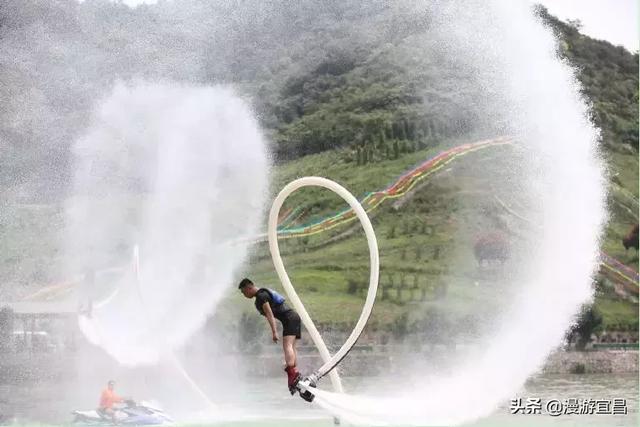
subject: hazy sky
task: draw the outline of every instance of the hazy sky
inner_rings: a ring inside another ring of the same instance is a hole
[[[578,19],[583,23],[582,32],[594,38],[606,40],[617,45],[623,45],[632,52],[638,50],[638,0],[536,0],[548,8],[549,12],[563,20],[572,19]]]
[[[571,19],[579,19],[583,24],[582,32],[594,38],[607,40],[616,45],[623,45],[632,52],[638,50],[638,7],[637,0],[532,0],[532,2],[544,4],[552,14],[564,20]],[[155,3],[157,0],[123,0],[126,4],[133,6],[144,3]]]

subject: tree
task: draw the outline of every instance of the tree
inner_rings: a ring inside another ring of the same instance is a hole
[[[580,32],[583,27],[583,24],[581,20],[579,19],[568,19],[566,22],[568,26],[579,32]]]
[[[403,126],[404,132],[406,139],[412,139],[411,136],[410,127],[409,123],[405,118],[403,121]]]
[[[355,280],[351,279],[349,279],[347,285],[347,293],[351,295],[353,295],[357,293],[358,288],[358,284]]]
[[[431,119],[427,121],[425,127],[425,135],[428,139],[432,139],[434,136],[433,124],[433,120]]]
[[[398,159],[400,155],[400,149],[398,140],[394,140],[393,144],[394,158],[394,159]]]
[[[393,320],[392,331],[393,335],[397,338],[401,338],[407,335],[409,331],[409,322],[408,313],[404,312],[398,317]]]
[[[418,278],[418,277],[415,273],[412,277],[412,283],[410,295],[411,295],[411,299],[414,299],[415,297],[415,291],[419,289]]]
[[[389,285],[393,287],[394,285],[394,278],[393,274],[389,273],[388,276],[388,281]]]
[[[387,285],[382,285],[382,294],[381,299],[383,300],[387,300],[389,296],[388,292],[389,286]]]
[[[387,124],[385,128],[385,134],[388,140],[394,138],[393,129],[392,125],[391,124]]]
[[[403,140],[403,141],[408,139],[407,137],[407,133],[405,129],[405,125],[402,123],[400,123],[398,127],[400,132],[399,135],[400,139]]]
[[[386,146],[386,139],[385,134],[383,130],[381,130],[379,134],[379,139],[378,137],[379,143],[379,148],[380,150],[384,147]]]
[[[577,323],[571,328],[568,334],[569,338],[577,337],[576,345],[576,349],[583,350],[590,341],[591,339],[591,335],[600,330],[603,320],[601,315],[593,305],[586,307],[584,307],[581,314],[578,319]]]
[[[389,232],[387,236],[390,239],[392,239],[396,237],[396,227],[394,223],[389,230]]]

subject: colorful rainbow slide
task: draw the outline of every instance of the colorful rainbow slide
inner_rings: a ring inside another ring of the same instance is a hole
[[[367,193],[360,202],[368,213],[381,205],[384,201],[403,197],[420,182],[436,173],[456,159],[466,154],[490,147],[501,145],[511,144],[512,140],[505,137],[458,145],[421,163],[399,177],[386,189],[379,191]],[[308,236],[323,232],[356,219],[354,212],[350,209],[346,209],[328,217],[320,219],[314,222],[298,226],[290,226],[301,214],[300,209],[295,209],[282,220],[278,229],[279,238],[286,238]]]
[[[384,190],[367,193],[359,202],[368,213],[375,209],[385,201],[401,198],[413,189],[420,182],[442,170],[447,165],[464,155],[487,148],[512,144],[513,140],[507,137],[502,137],[459,145],[444,151],[424,161],[403,174]],[[346,209],[331,215],[303,225],[294,225],[305,213],[303,207],[296,207],[285,214],[278,224],[278,236],[282,239],[309,236],[324,232],[357,219],[352,209]],[[638,286],[639,276],[637,272],[614,258],[602,252],[601,257],[601,270],[609,277],[615,281],[620,283],[633,294],[638,295]],[[28,296],[24,300],[50,300],[69,291],[80,280],[72,280],[64,283],[47,286]],[[255,241],[257,242],[266,240],[266,234]]]

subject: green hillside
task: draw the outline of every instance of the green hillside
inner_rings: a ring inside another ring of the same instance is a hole
[[[513,153],[510,147],[490,147],[458,159],[446,170],[429,179],[399,206],[388,200],[372,214],[381,252],[381,290],[373,319],[379,325],[390,329],[400,322],[417,329],[437,313],[446,322],[474,331],[483,327],[482,320],[493,319],[492,313],[507,301],[518,285],[509,279],[518,269],[518,261],[526,255],[516,250],[505,267],[479,268],[472,251],[475,238],[486,230],[503,230],[517,247],[528,232],[494,201],[495,182],[500,180],[501,161],[506,165]],[[315,320],[334,328],[346,328],[355,321],[366,292],[369,262],[366,243],[358,223],[353,223],[313,236],[289,239],[281,242],[281,250],[291,277]],[[383,189],[404,170],[461,141],[449,139],[431,148],[356,168],[349,162],[347,149],[308,156],[288,163],[277,169],[277,186],[303,175],[321,175],[336,180],[361,197],[371,189]],[[637,300],[619,298],[608,278],[600,277],[596,305],[605,320],[603,326],[609,329],[637,329]],[[305,190],[293,196],[285,207],[306,206],[309,213],[301,223],[344,208],[344,202],[326,190]],[[605,251],[637,268],[637,253],[626,253],[615,230],[626,230],[627,224],[613,215],[603,245]],[[274,272],[266,244],[262,244],[257,249],[246,274],[254,275],[260,282],[274,284],[279,282]],[[608,161],[613,169],[626,167],[635,160],[635,171],[638,165],[635,156],[615,154]],[[620,186],[631,191],[637,181],[631,178]]]
[[[0,295],[22,295],[61,280],[64,261],[60,247],[63,223],[62,206],[71,174],[71,145],[88,123],[93,103],[118,80],[139,77],[199,84],[229,83],[251,102],[274,152],[273,192],[295,177],[318,174],[338,181],[359,197],[384,188],[413,165],[455,145],[495,136],[496,124],[480,112],[483,89],[474,83],[474,71],[460,66],[459,59],[444,56],[426,10],[394,9],[384,1],[373,0],[363,16],[358,2],[337,0],[322,2],[247,2],[248,6],[187,0],[177,7],[172,1],[132,9],[110,1],[38,1],[8,0],[0,12],[0,44],[14,60],[0,63],[0,74],[10,76],[11,85],[0,85],[0,93],[6,101],[0,109]],[[428,323],[471,333],[490,327],[518,285],[509,279],[517,276],[531,228],[506,211],[497,200],[507,200],[515,212],[525,216],[532,203],[514,186],[506,184],[519,155],[509,147],[492,147],[461,157],[402,200],[386,202],[372,214],[382,253],[381,290],[371,326],[395,331],[430,330]],[[602,129],[602,145],[610,180],[610,218],[601,247],[604,251],[637,271],[638,251],[625,251],[620,240],[638,220],[638,55],[580,34],[578,27],[561,22],[540,8],[539,15],[559,35],[558,54],[575,66],[595,123]],[[344,329],[354,322],[361,307],[368,266],[367,246],[356,223],[313,236],[282,241],[285,261],[313,316],[326,326]],[[608,329],[637,329],[638,300],[620,294],[608,278],[598,278],[596,306]],[[479,268],[472,251],[475,239],[488,231],[501,231],[513,245],[511,258],[504,264]],[[323,190],[309,190],[293,196],[286,207],[304,209],[303,223],[343,208],[343,201]],[[245,273],[270,284],[277,284],[265,244],[256,245]],[[235,313],[252,309],[230,288],[229,304]],[[20,42],[40,36],[36,53]]]
[[[520,237],[490,197],[492,175],[477,176],[473,171],[490,161],[490,169],[500,169],[496,159],[504,155],[504,149],[488,149],[487,153],[473,154],[454,166],[452,172],[434,179],[397,210],[387,205],[374,214],[374,222],[379,238],[382,257],[381,284],[386,295],[377,305],[374,320],[390,326],[400,321],[417,328],[437,310],[447,322],[473,328],[507,297],[510,287],[503,281],[509,274],[504,271],[488,273],[477,268],[471,249],[473,237],[486,227],[503,230],[516,240]],[[277,130],[276,140],[283,151],[299,155],[326,150],[342,144],[331,141],[350,141],[349,147],[288,162],[277,169],[275,189],[298,176],[318,174],[337,180],[360,197],[370,191],[381,189],[417,161],[426,159],[462,138],[451,135],[451,129],[440,128],[438,132],[428,132],[434,126],[414,114],[425,106],[410,94],[419,77],[400,69],[401,83],[387,77],[380,85],[376,67],[370,62],[350,58],[322,64],[315,70],[285,88],[280,99],[283,105],[297,105],[298,116],[288,116]],[[592,118],[602,130],[604,153],[610,176],[610,219],[605,232],[602,250],[638,271],[638,253],[634,250],[625,251],[620,241],[638,220],[638,56],[607,42],[592,39],[579,33],[578,29],[549,15],[544,8],[539,8],[542,19],[553,28],[559,38],[558,52],[576,67],[587,98],[592,101]],[[314,318],[327,323],[348,323],[354,320],[362,303],[368,265],[366,245],[356,226],[349,226],[321,235],[287,241],[283,244],[286,262]],[[596,309],[603,317],[603,329],[638,330],[638,304],[636,298],[621,298],[608,277],[600,276],[597,282]],[[291,206],[305,206],[311,218],[342,209],[342,201],[322,190],[305,190],[304,194],[292,197]],[[252,271],[259,279],[277,284],[266,250],[263,246],[258,252]],[[352,133],[346,136],[332,133],[333,128]],[[342,121],[346,114],[352,121]]]

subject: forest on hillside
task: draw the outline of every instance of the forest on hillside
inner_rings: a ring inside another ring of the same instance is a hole
[[[583,93],[592,104],[592,118],[597,126],[603,131],[603,140],[606,145],[622,143],[638,149],[638,52],[631,53],[621,46],[614,46],[608,42],[591,38],[580,33],[580,22],[566,23],[550,15],[546,9],[539,7],[539,13],[545,22],[553,28],[559,39],[559,54],[566,59],[579,71],[577,75],[583,88]]]
[[[0,5],[0,176],[0,283],[33,286],[60,280],[61,253],[57,236],[64,224],[62,205],[72,173],[72,145],[86,130],[98,101],[110,92],[115,82],[141,79],[203,85],[229,84],[252,105],[283,174],[274,173],[274,182],[324,164],[350,169],[357,165],[358,182],[346,181],[360,192],[377,190],[365,177],[392,179],[445,140],[481,139],[509,132],[503,116],[484,113],[497,106],[488,103],[477,72],[464,57],[452,55],[441,44],[443,27],[433,9],[416,7],[413,2],[362,1],[246,1],[241,5],[203,0],[168,1],[134,8],[109,0],[5,0]],[[599,125],[616,186],[611,198],[612,226],[606,232],[605,250],[631,266],[637,265],[637,255],[623,253],[620,240],[627,232],[637,204],[638,94],[638,54],[580,34],[579,25],[561,22],[538,7],[537,14],[558,35],[557,54],[574,66],[595,123]],[[308,207],[316,213],[328,208],[318,199]],[[323,164],[311,155],[328,155]]]
[[[364,7],[358,1],[300,2],[245,2],[242,7],[201,0],[185,0],[131,8],[108,0],[90,0],[80,3],[74,0],[7,0],[0,5],[1,95],[4,101],[0,108],[0,192],[27,202],[60,200],[69,177],[70,146],[86,127],[96,100],[105,95],[115,81],[140,78],[204,84],[229,83],[251,100],[279,161],[346,146],[357,150],[357,161],[364,162],[421,149],[437,137],[496,131],[502,124],[483,122],[481,92],[475,83],[473,70],[460,66],[460,60],[443,55],[430,12],[402,2],[392,4],[376,0]],[[539,7],[538,14],[559,34],[559,53],[578,68],[578,76],[592,105],[593,119],[602,129],[605,145],[621,144],[638,149],[638,57],[622,48],[581,35],[577,27],[561,22]]]

